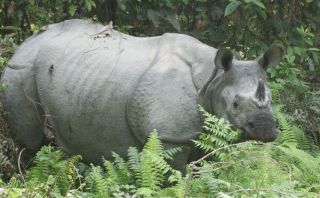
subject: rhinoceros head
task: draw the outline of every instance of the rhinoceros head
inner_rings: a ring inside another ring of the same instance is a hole
[[[209,81],[202,91],[204,104],[207,110],[217,116],[227,119],[231,124],[237,128],[242,129],[243,133],[242,135],[244,140],[254,139],[266,142],[275,140],[278,132],[275,125],[275,121],[272,115],[271,99],[271,93],[266,84],[267,79],[265,70],[269,67],[277,65],[280,61],[284,53],[283,47],[275,45],[270,47],[261,57],[253,61],[241,61],[234,59],[231,51],[226,49],[218,50],[214,62],[217,68]]]

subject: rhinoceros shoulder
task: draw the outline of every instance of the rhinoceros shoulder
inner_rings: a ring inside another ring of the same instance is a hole
[[[187,142],[193,137],[197,135],[197,133],[200,129],[200,120],[197,108],[197,91],[192,80],[190,69],[191,69],[184,61],[177,57],[172,55],[167,55],[156,62],[146,71],[140,79],[132,95],[127,104],[127,119],[131,130],[137,139],[142,143],[144,143],[150,132],[154,129],[158,129],[160,138],[166,142],[172,142],[176,143]]]
[[[186,64],[190,67],[191,76],[195,86],[197,90],[201,89],[209,79],[215,69],[214,60],[217,50],[217,49],[207,45],[196,39],[188,35],[183,34],[171,33],[167,33],[162,36],[162,51],[173,55],[180,58]]]

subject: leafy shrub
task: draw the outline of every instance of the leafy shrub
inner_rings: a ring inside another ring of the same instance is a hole
[[[76,165],[80,158],[79,156],[75,156],[67,159],[68,160],[62,160],[63,153],[59,150],[55,150],[50,146],[46,146],[41,149],[36,155],[34,162],[35,166],[27,172],[26,177],[27,181],[27,185],[31,190],[35,186],[39,185],[48,184],[43,188],[45,188],[44,195],[50,195],[50,190],[54,189],[58,193],[65,195],[67,191],[75,186],[75,182],[77,178],[77,170]]]
[[[274,103],[282,105],[282,111],[289,115],[289,119],[297,124],[301,126],[301,128],[305,129],[308,135],[312,135],[314,140],[319,140],[320,106],[320,91],[316,88],[312,88],[309,83],[303,80],[307,77],[306,72],[297,66],[295,63],[296,56],[292,55],[292,53],[288,53],[288,54],[281,63],[277,66],[273,68],[268,69],[268,74],[270,79],[269,86],[273,94],[273,99]]]
[[[208,154],[199,160],[191,163],[192,170],[189,174],[189,178],[195,178],[189,180],[190,191],[188,192],[190,196],[194,196],[198,193],[203,196],[214,195],[229,196],[233,195],[242,196],[297,196],[295,195],[315,197],[319,192],[319,184],[320,175],[318,171],[320,167],[319,147],[315,146],[312,141],[305,136],[302,130],[288,122],[285,117],[280,111],[276,106],[275,115],[278,121],[278,125],[281,132],[276,141],[272,143],[261,143],[253,141],[232,144],[234,138],[223,137],[224,141],[228,143],[219,148],[217,141],[212,141],[211,149],[207,149]],[[201,147],[207,148],[208,141],[207,140],[209,135],[214,140],[221,137],[220,133],[230,129],[228,122],[211,128],[214,131],[208,135],[201,136],[197,143]],[[216,158],[207,161],[208,157],[223,153],[224,158]],[[214,116],[206,113],[205,123],[214,119]],[[225,122],[220,119],[220,122]]]
[[[156,197],[165,192],[178,180],[182,178],[182,174],[178,171],[173,169],[165,160],[172,158],[172,155],[180,151],[180,148],[165,150],[164,149],[156,131],[153,131],[143,149],[140,153],[136,148],[130,147],[128,151],[128,160],[127,162],[117,154],[113,153],[114,158],[114,162],[104,160],[104,167],[107,173],[103,173],[101,167],[96,167],[92,165],[92,170],[87,178],[89,189],[94,192],[96,197],[108,197],[126,195],[132,195],[134,194],[145,197]],[[166,176],[170,174],[170,177]]]

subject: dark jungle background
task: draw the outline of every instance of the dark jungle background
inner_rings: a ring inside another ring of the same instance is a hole
[[[114,29],[135,36],[151,36],[160,35],[166,32],[176,32],[190,35],[211,46],[218,48],[227,47],[233,50],[237,57],[243,59],[253,59],[260,55],[272,44],[281,44],[286,48],[286,54],[281,63],[277,66],[268,70],[269,86],[273,94],[274,113],[281,133],[275,142],[266,144],[255,142],[236,143],[236,132],[231,129],[228,123],[201,110],[205,117],[204,132],[195,143],[200,148],[209,156],[190,164],[185,175],[171,167],[166,160],[172,160],[172,156],[181,149],[165,150],[158,138],[156,130],[152,132],[148,142],[142,152],[132,147],[128,151],[128,161],[115,154],[113,161],[103,160],[104,166],[87,165],[82,163],[80,156],[66,157],[62,151],[53,144],[43,147],[35,156],[29,153],[11,139],[5,116],[6,112],[1,109],[0,130],[0,197],[165,197],[320,197],[320,15],[320,0],[314,0],[95,0],[0,0],[0,71],[2,71],[15,50],[25,39],[49,24],[73,18],[82,18],[106,24],[112,21]]]

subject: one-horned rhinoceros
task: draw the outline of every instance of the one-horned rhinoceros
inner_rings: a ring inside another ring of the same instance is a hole
[[[101,160],[101,156],[111,159],[111,150],[125,157],[128,147],[133,146],[141,147],[152,130],[157,129],[160,137],[166,147],[186,145],[187,149],[179,160],[186,161],[192,149],[190,142],[201,130],[201,118],[197,104],[203,106],[205,110],[230,121],[232,125],[243,130],[243,138],[265,141],[273,141],[278,133],[271,112],[271,94],[266,85],[265,68],[278,64],[283,54],[283,49],[279,46],[273,45],[258,60],[242,61],[234,59],[232,52],[226,49],[217,50],[189,36],[178,34],[166,34],[157,37],[141,38],[127,35],[95,23],[83,20],[70,20],[56,24],[49,25],[47,29],[34,35],[22,44],[9,62],[2,77],[2,82],[5,86],[2,96],[3,103],[8,115],[9,125],[16,140],[32,150],[40,147],[45,139],[44,128],[51,126],[57,143],[69,154],[81,154],[86,161],[97,162]]]

